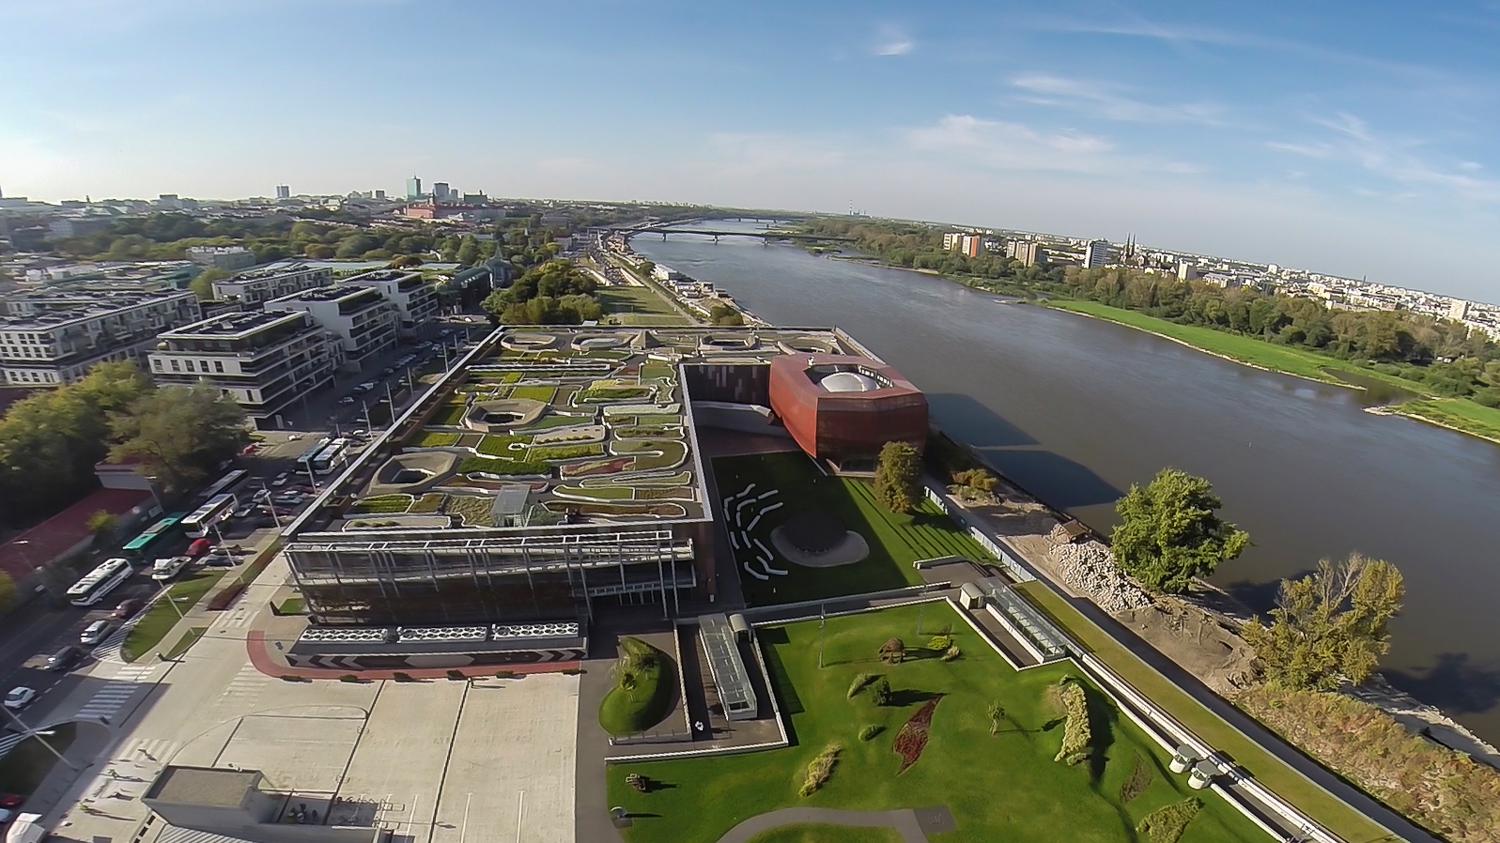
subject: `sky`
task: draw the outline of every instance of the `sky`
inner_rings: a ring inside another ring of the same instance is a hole
[[[410,174],[495,196],[657,200],[870,214],[1108,238],[1346,275],[1500,302],[1500,102],[1500,0],[1449,0],[1434,4],[1329,0],[1243,4],[1178,2],[918,3],[450,2],[443,0],[49,0],[0,2],[0,191],[39,198],[269,195],[283,182],[296,193],[399,192]]]

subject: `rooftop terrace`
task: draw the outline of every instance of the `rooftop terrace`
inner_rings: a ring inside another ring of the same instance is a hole
[[[273,311],[255,311],[224,314],[164,332],[160,335],[164,338],[230,338],[247,336],[274,325],[305,318],[304,314]]]

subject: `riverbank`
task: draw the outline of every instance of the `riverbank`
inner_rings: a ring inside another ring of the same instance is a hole
[[[1042,303],[1048,307],[1120,324],[1241,365],[1350,389],[1364,389],[1360,385],[1344,380],[1329,372],[1342,372],[1423,396],[1419,399],[1384,406],[1371,411],[1381,414],[1398,415],[1500,444],[1500,409],[1485,407],[1467,399],[1438,397],[1427,393],[1423,384],[1379,372],[1348,361],[1296,348],[1268,343],[1258,339],[1199,326],[1183,325],[1134,311],[1085,300],[1053,300]]]

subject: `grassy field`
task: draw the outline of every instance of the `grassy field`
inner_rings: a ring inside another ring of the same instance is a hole
[[[57,762],[56,756],[43,745],[40,738],[33,737],[23,741],[0,761],[0,792],[31,796]],[[76,733],[76,724],[68,723],[49,730],[52,734],[44,737],[57,752],[64,753],[74,740]]]
[[[205,568],[193,572],[171,586],[166,596],[156,601],[126,637],[122,647],[122,656],[126,662],[133,662],[141,656],[152,651],[179,620],[178,610],[185,614],[195,606],[203,597],[224,575],[225,570],[217,568]],[[175,610],[169,601],[176,602]]]
[[[194,627],[187,630],[180,636],[175,644],[164,653],[166,660],[172,660],[178,658],[194,645],[207,631],[209,627]]]
[[[1061,678],[1079,676],[1073,665],[1063,663],[1016,673],[943,604],[830,618],[822,631],[816,621],[758,630],[782,709],[789,718],[792,747],[740,756],[611,766],[608,771],[609,804],[625,806],[636,817],[624,834],[629,841],[712,841],[746,818],[784,807],[808,806],[863,810],[948,806],[958,827],[934,841],[1131,841],[1136,824],[1149,812],[1192,795],[1184,779],[1167,771],[1168,756],[1090,687],[1091,758],[1072,767],[1054,761],[1064,732],[1052,689]],[[1263,833],[1216,796],[1201,793],[1205,805],[1181,839],[1185,841],[1263,841]],[[942,697],[933,714],[928,740],[919,759],[903,774],[893,745],[905,721],[934,697]],[[843,748],[829,782],[806,798],[797,794],[808,762],[834,742]],[[855,676],[869,672],[882,674],[893,688],[890,705],[876,705],[869,688],[849,700],[847,692]],[[929,637],[943,624],[952,626],[963,657],[949,663],[927,648]],[[908,659],[897,666],[880,663],[876,651],[891,636],[907,641]],[[637,793],[624,780],[633,771],[661,784],[649,793]],[[1005,709],[999,733],[992,736],[987,709],[995,701]],[[860,731],[871,724],[885,728],[870,740],[860,740]],[[1134,797],[1125,799],[1125,783],[1134,778]],[[871,839],[869,837],[771,838],[775,839]],[[826,667],[817,667],[821,648]]]
[[[1199,349],[1251,365],[1333,384],[1349,385],[1335,373],[1346,373],[1424,395],[1428,394],[1426,384],[1382,373],[1356,363],[1303,349],[1273,344],[1254,338],[1200,326],[1182,325],[1150,315],[1086,300],[1053,300],[1047,306],[1108,320],[1175,339]],[[1482,437],[1500,439],[1500,408],[1488,408],[1465,398],[1431,398],[1393,405],[1393,409],[1398,413]]]
[[[896,831],[886,828],[861,828],[815,824],[797,824],[769,831],[753,838],[752,843],[901,843],[903,838]]]
[[[601,702],[599,720],[604,729],[616,737],[645,731],[657,725],[671,710],[676,697],[677,675],[671,658],[665,653],[638,639],[627,637],[620,641],[621,656],[615,668],[614,685]]]
[[[656,291],[644,286],[611,286],[599,288],[595,294],[607,315],[605,321],[612,324],[650,326],[670,326],[692,324],[669,305]]]
[[[890,513],[876,501],[871,484],[858,479],[823,476],[801,452],[716,459],[714,469],[721,494],[735,494],[754,481],[757,491],[775,488],[784,507],[768,514],[751,533],[771,547],[770,533],[794,513],[813,510],[839,519],[845,528],[863,534],[870,547],[870,555],[858,564],[829,568],[808,568],[789,563],[779,565],[791,573],[764,582],[742,572],[741,580],[750,603],[758,605],[792,602],[920,584],[921,578],[911,565],[914,560],[954,555],[986,560],[990,556],[934,505],[925,501],[913,516]],[[754,555],[749,549],[736,551],[742,564]]]
[[[1030,581],[1017,587],[1093,653],[1134,686],[1207,742],[1229,755],[1263,784],[1322,823],[1335,833],[1348,840],[1377,840],[1387,833],[1382,828],[1273,757],[1146,664],[1070,606],[1043,583]]]

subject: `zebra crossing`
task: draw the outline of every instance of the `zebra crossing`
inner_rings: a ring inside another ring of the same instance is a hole
[[[114,631],[99,645],[92,652],[93,657],[100,662],[120,664],[126,664],[121,652],[123,643],[135,624],[134,619]]]
[[[107,722],[122,708],[127,704],[141,686],[132,681],[110,684],[96,692],[91,699],[80,708],[76,715],[76,719],[89,719]]]
[[[3,758],[21,742],[27,736],[23,733],[12,733],[0,739],[0,758]]]
[[[266,676],[260,673],[253,665],[246,663],[229,682],[222,696],[217,700],[218,704],[232,704],[237,707],[254,708],[269,680]]]

